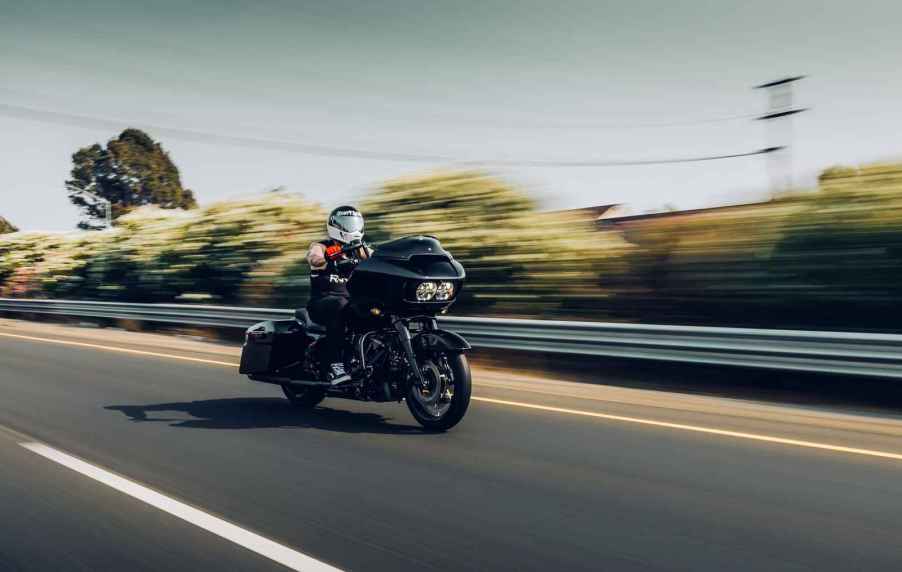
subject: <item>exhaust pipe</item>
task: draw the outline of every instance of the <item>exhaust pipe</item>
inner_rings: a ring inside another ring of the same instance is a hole
[[[299,380],[286,377],[258,375],[250,375],[247,377],[253,381],[272,384],[281,386],[284,385],[306,387],[314,386],[315,387],[331,387],[331,383],[312,380]]]

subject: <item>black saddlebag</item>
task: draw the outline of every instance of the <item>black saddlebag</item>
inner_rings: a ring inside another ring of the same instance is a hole
[[[275,373],[284,368],[303,360],[307,342],[307,337],[304,327],[296,320],[261,321],[246,330],[245,340],[242,350],[239,373],[244,374],[264,374]]]

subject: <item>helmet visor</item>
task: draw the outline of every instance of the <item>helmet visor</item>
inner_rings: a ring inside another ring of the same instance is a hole
[[[333,216],[333,221],[334,225],[344,232],[351,233],[362,232],[364,227],[364,220],[361,214],[356,212],[340,212]]]

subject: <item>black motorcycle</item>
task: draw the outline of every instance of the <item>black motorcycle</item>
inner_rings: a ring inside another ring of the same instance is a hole
[[[239,371],[255,381],[280,385],[291,403],[301,408],[312,408],[327,396],[381,402],[404,400],[415,419],[427,430],[444,431],[456,425],[466,413],[471,395],[471,373],[465,352],[470,349],[469,343],[458,334],[438,328],[435,316],[446,311],[459,295],[465,276],[464,268],[432,236],[412,236],[381,244],[369,259],[359,262],[347,278],[350,296],[348,325],[342,356],[352,380],[334,386],[320,375],[320,345],[326,329],[311,321],[306,309],[296,310],[295,319],[259,322],[247,330]],[[354,252],[361,244],[351,244],[341,252]]]

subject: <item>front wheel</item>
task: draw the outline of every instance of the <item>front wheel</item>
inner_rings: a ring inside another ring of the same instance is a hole
[[[407,405],[415,420],[429,431],[444,431],[453,427],[461,421],[469,406],[471,394],[471,373],[467,358],[462,354],[450,355],[439,353],[421,358],[419,365],[426,382],[425,387],[414,381],[406,398]]]
[[[326,395],[323,390],[316,388],[300,388],[283,383],[282,387],[284,394],[291,404],[300,409],[311,409],[320,403],[324,399]]]

